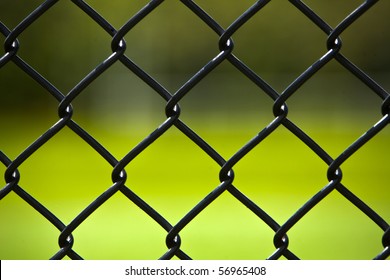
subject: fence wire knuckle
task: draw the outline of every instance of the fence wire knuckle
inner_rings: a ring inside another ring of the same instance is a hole
[[[0,31],[4,39],[3,52],[0,57],[0,69],[12,63],[57,102],[58,120],[39,137],[12,159],[0,149],[0,161],[4,167],[4,184],[0,192],[0,201],[12,194],[16,194],[59,231],[58,240],[59,250],[48,259],[84,259],[73,247],[77,242],[77,229],[97,210],[115,195],[121,195],[137,207],[166,232],[165,241],[167,252],[161,252],[161,259],[191,259],[191,251],[183,252],[181,232],[188,227],[198,215],[220,198],[221,194],[227,194],[243,205],[264,225],[272,230],[275,251],[268,255],[268,259],[301,259],[290,247],[295,242],[288,237],[290,231],[313,209],[333,192],[337,192],[341,197],[354,206],[384,232],[380,241],[384,248],[371,259],[387,259],[390,255],[390,226],[384,218],[344,184],[342,167],[347,161],[369,141],[382,132],[390,123],[390,96],[386,89],[344,55],[342,39],[344,32],[354,25],[357,20],[374,6],[380,0],[368,0],[363,2],[333,28],[308,5],[298,0],[289,0],[289,5],[324,35],[324,53],[280,92],[274,88],[258,73],[250,68],[235,52],[239,43],[232,40],[249,21],[268,13],[266,7],[272,4],[271,0],[256,1],[225,28],[195,1],[181,0],[176,3],[189,11],[203,25],[218,36],[214,43],[214,57],[206,63],[191,77],[180,85],[176,91],[169,91],[154,77],[130,58],[132,43],[127,36],[163,4],[164,0],[152,0],[127,20],[118,30],[86,1],[72,0],[70,5],[81,12],[85,18],[92,20],[97,30],[103,30],[111,39],[106,41],[112,52],[106,57],[67,92],[61,91],[42,74],[26,61],[21,52],[24,46],[21,37],[40,19],[61,1],[47,0],[33,10],[12,29],[0,21]],[[288,103],[300,94],[299,90],[330,62],[335,63],[354,76],[372,93],[382,100],[380,111],[382,117],[335,158],[330,153],[292,120]],[[111,166],[111,184],[68,223],[63,221],[19,184],[23,175],[22,168],[33,155],[64,129],[69,130],[86,144],[107,163]],[[229,158],[224,158],[221,152],[198,134],[182,117],[186,109],[179,104],[193,94],[195,87],[223,63],[229,63],[237,73],[243,76],[271,101],[272,105],[269,110],[274,117]],[[283,222],[268,213],[263,206],[247,196],[237,181],[239,174],[234,171],[238,163],[278,130],[285,129],[326,165],[326,183]],[[95,81],[115,64],[119,64],[136,77],[165,103],[160,109],[166,117],[161,123],[121,158],[117,158],[85,128],[73,120],[78,108],[75,103]],[[131,187],[131,178],[125,170],[161,137],[171,130],[178,131],[219,167],[219,185],[215,186],[175,223],[160,213]],[[0,83],[0,95],[8,94]],[[13,137],[5,132],[2,137]]]

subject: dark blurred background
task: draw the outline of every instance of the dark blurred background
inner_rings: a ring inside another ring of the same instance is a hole
[[[205,64],[218,54],[218,36],[180,2],[167,0],[126,35],[127,48],[126,55],[173,93]],[[60,1],[18,37],[20,44],[18,55],[44,76],[65,95],[88,73],[111,54],[110,36],[70,1]],[[310,65],[326,53],[326,35],[288,1],[271,1],[267,6],[233,35],[235,45],[234,54],[280,92]],[[342,53],[379,82],[387,84],[386,74],[389,70],[390,58],[388,52],[390,41],[389,1],[381,1],[342,34],[343,45]],[[118,63],[74,102],[78,105],[93,110],[109,104],[115,108],[135,96],[147,106],[164,101],[153,93],[145,93],[151,90]],[[34,108],[51,108],[54,99],[12,64],[8,63],[0,72],[1,93],[0,97],[1,111],[23,111]],[[306,98],[326,96],[322,101],[316,101],[318,107],[334,95],[343,96],[351,102],[365,106],[367,101],[365,95],[355,94],[352,102],[345,91],[354,91],[356,86],[349,87],[349,82],[354,79],[335,62],[330,62],[311,83],[322,83],[322,79],[329,79],[331,85],[325,84]],[[114,1],[87,1],[90,5],[105,17],[117,29],[149,1]],[[195,1],[223,27],[227,28],[232,22],[255,1],[215,1]],[[304,1],[333,28],[362,2],[354,0],[334,1]],[[1,0],[0,5],[0,19],[11,31],[25,17],[39,5],[41,1],[21,1]],[[226,61],[214,72],[218,79],[242,86],[247,81]],[[221,94],[216,92],[216,84],[206,79],[194,91],[209,89],[207,94],[211,101],[220,98]],[[200,98],[191,98],[195,93],[187,99],[196,110],[209,104],[215,109],[215,102],[196,104]],[[234,94],[234,85],[228,85],[231,90],[222,87],[224,97]],[[225,98],[226,102],[232,101],[237,107],[236,98]],[[243,102],[242,106],[249,106],[252,102]],[[315,94],[322,90],[328,93]],[[256,90],[249,86],[248,91]],[[358,99],[363,96],[364,102]]]

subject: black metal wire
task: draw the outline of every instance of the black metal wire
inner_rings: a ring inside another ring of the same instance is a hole
[[[342,164],[364,145],[384,129],[390,121],[390,95],[385,89],[341,53],[342,46],[341,37],[342,33],[379,0],[365,1],[333,29],[317,14],[301,1],[293,0],[288,1],[328,36],[327,41],[327,51],[280,93],[273,88],[234,54],[233,35],[255,15],[263,13],[263,9],[271,0],[256,1],[227,28],[223,28],[193,0],[183,0],[179,1],[199,18],[204,24],[219,36],[218,47],[214,58],[207,63],[175,92],[170,92],[149,74],[130,59],[127,55],[127,47],[124,37],[164,1],[160,0],[151,1],[117,30],[85,1],[79,0],[72,0],[74,5],[112,37],[111,44],[112,54],[97,66],[66,94],[59,90],[18,55],[20,47],[18,39],[26,29],[56,4],[58,0],[47,0],[21,21],[12,31],[0,21],[0,32],[5,36],[4,47],[5,53],[0,59],[0,69],[9,63],[13,63],[45,89],[58,103],[58,121],[13,160],[0,151],[0,160],[6,168],[4,175],[6,185],[0,191],[0,200],[13,192],[23,199],[60,231],[59,238],[59,250],[51,259],[61,259],[67,256],[72,259],[82,259],[73,249],[74,241],[73,232],[92,214],[115,194],[119,192],[140,208],[167,232],[166,239],[167,251],[160,259],[170,259],[175,256],[181,259],[190,259],[189,255],[181,250],[180,232],[223,193],[228,193],[248,208],[262,222],[275,232],[274,239],[275,251],[268,259],[278,259],[283,256],[288,259],[299,259],[289,248],[288,232],[312,209],[332,192],[336,190],[369,218],[384,232],[382,240],[383,248],[373,259],[387,259],[390,255],[390,228],[388,223],[376,212],[346,187],[342,182]],[[298,89],[326,65],[331,61],[336,61],[348,71],[354,75],[383,101],[381,109],[383,117],[337,157],[333,158],[305,132],[288,118],[288,100],[297,93]],[[323,161],[328,167],[327,174],[328,184],[315,194],[284,222],[280,224],[257,204],[250,199],[233,184],[235,179],[234,168],[238,162],[281,126],[285,127]],[[122,159],[117,159],[100,143],[72,119],[73,115],[72,103],[101,75],[115,63],[122,64],[166,101],[165,111],[166,120],[133,148]],[[259,129],[258,133],[240,149],[228,159],[223,158],[221,154],[182,121],[179,102],[191,94],[193,88],[198,84],[224,61],[228,62],[258,87],[261,94],[265,93],[273,102],[273,113],[275,118],[265,127]],[[174,126],[220,166],[219,178],[220,184],[201,200],[175,224],[172,224],[126,185],[127,177],[125,169],[139,155]],[[112,185],[92,202],[68,224],[64,223],[19,185],[20,175],[18,170],[24,163],[30,157],[66,126],[89,145],[112,166]]]

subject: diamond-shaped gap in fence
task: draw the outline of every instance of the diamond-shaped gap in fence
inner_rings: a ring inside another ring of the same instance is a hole
[[[20,44],[18,55],[28,63],[42,75],[59,89],[65,93],[69,90],[98,65],[111,55],[110,42],[110,37],[101,27],[85,14],[77,7],[69,1],[59,1],[35,21],[18,37]]]
[[[235,68],[229,62],[224,61],[215,69],[194,87],[179,103],[181,105],[182,111],[180,118],[187,124],[227,160],[264,127],[266,127],[274,118],[271,107],[272,109],[273,100],[260,88]]]
[[[78,136],[66,127],[24,161],[18,169],[21,175],[20,183],[25,189],[31,195],[50,210],[55,215],[65,223],[69,222],[84,208],[111,185],[111,166],[94,150]]]
[[[372,259],[383,250],[382,242],[383,231],[370,219],[366,215],[353,205],[336,191],[333,191],[322,201],[311,210],[295,225],[287,232],[290,242],[289,248],[303,259],[326,260],[332,259],[345,260],[363,260]]]
[[[272,242],[274,231],[244,205],[229,193],[226,191],[215,200],[206,208],[180,232],[182,243],[181,248],[186,252],[194,259],[218,260],[222,259],[227,260],[234,260],[265,259],[271,255],[275,250]]]
[[[125,156],[129,151],[162,124],[167,118],[165,114],[165,109],[166,101],[154,90],[128,69],[119,62],[116,62],[84,90],[72,103],[74,106],[74,112],[73,119],[85,130],[110,152],[118,160]]]
[[[160,225],[145,213],[126,197],[122,193],[118,192],[110,198],[93,213],[72,233],[75,239],[73,249],[86,259],[93,259],[97,260],[102,259],[126,259],[143,260],[157,259],[163,255],[167,250],[165,243],[165,237],[167,233]],[[127,187],[132,188],[131,178]]]
[[[271,1],[239,29],[233,36],[233,40],[235,44],[233,52],[236,56],[278,91],[280,91],[294,80],[294,78],[311,65],[317,58],[322,56],[327,51],[325,43],[327,36],[287,1]]]
[[[382,100],[369,88],[355,76],[335,61],[331,61],[306,82],[286,101],[289,106],[289,119],[297,125],[311,137],[331,156],[335,158],[357,139],[375,124],[378,120],[382,118],[381,109]],[[335,69],[328,72],[329,68]]]
[[[173,92],[178,89],[181,85],[202,68],[208,62],[219,54],[218,42],[219,36],[200,19],[179,1],[165,1],[133,27],[124,38],[128,44],[127,49],[125,54],[139,66],[169,90]],[[175,14],[174,18],[170,15]]]
[[[53,225],[25,201],[15,193],[11,192],[1,200],[0,207],[0,223],[4,225],[0,232],[0,259],[22,259],[26,260],[33,259],[49,259],[58,249],[57,241],[59,232],[57,228]],[[20,186],[24,189],[29,189],[29,184]]]
[[[235,175],[233,185],[258,205],[276,221],[280,224],[284,223],[289,217],[316,193],[320,191],[327,182],[326,173],[328,166],[308,147],[294,135],[284,127],[280,126],[239,161],[233,168]]]
[[[144,150],[127,165],[125,169],[127,173],[127,184],[134,192],[172,224],[177,222],[201,200],[219,184],[219,165],[185,135],[172,126],[169,130]]]

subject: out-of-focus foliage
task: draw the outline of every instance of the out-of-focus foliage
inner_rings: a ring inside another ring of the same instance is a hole
[[[59,1],[43,16],[35,22],[19,37],[20,47],[18,55],[42,74],[65,94],[89,72],[111,54],[111,37],[71,1]],[[165,86],[174,91],[178,87],[172,80],[181,75],[192,75],[210,60],[218,54],[218,36],[183,4],[179,1],[167,0],[130,31],[125,37],[127,44],[126,55],[152,75]],[[280,75],[286,73],[297,76],[326,52],[326,35],[288,1],[272,1],[234,35],[235,46],[234,53],[261,76]],[[353,62],[366,71],[381,72],[389,70],[390,58],[388,51],[390,43],[388,12],[390,8],[390,1],[379,1],[374,7],[342,34],[343,46],[342,52]],[[1,103],[20,104],[31,105],[31,101],[39,102],[47,102],[47,94],[40,92],[40,87],[23,76],[18,69],[9,64],[0,70],[0,81],[2,88],[0,99]],[[87,2],[117,29],[138,12],[149,1],[102,1],[92,0]],[[200,0],[196,2],[224,28],[228,27],[238,16],[255,2],[251,0],[235,1]],[[304,1],[330,25],[334,27],[361,3],[355,0],[341,1]],[[20,1],[2,0],[0,4],[0,20],[11,30],[39,5],[42,1]],[[337,65],[333,62],[325,71],[338,71]],[[225,63],[220,67],[225,71],[232,71]]]

